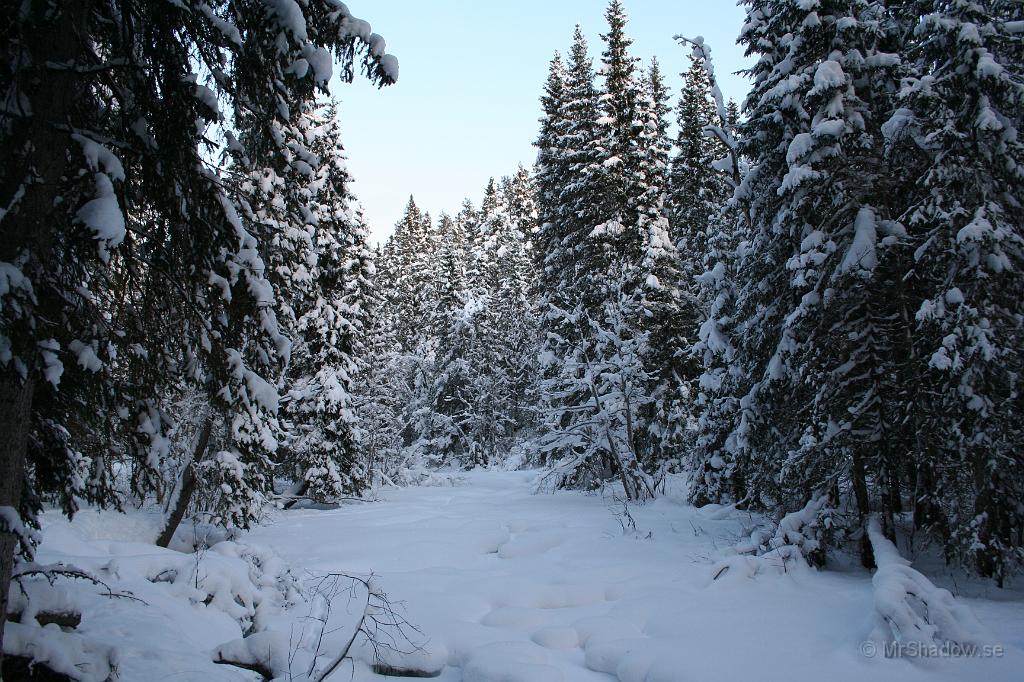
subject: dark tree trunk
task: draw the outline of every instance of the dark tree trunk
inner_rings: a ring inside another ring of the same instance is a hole
[[[308,490],[309,484],[307,480],[303,480],[299,487],[291,493],[292,497],[293,498],[286,501],[283,506],[284,509],[292,509],[305,495]]]
[[[24,480],[26,450],[30,423],[33,386],[32,380],[22,381],[15,376],[5,375],[0,381],[0,507],[10,507],[17,513],[21,504],[21,497]],[[0,532],[0,666],[3,661],[2,655],[3,631],[6,622],[8,606],[7,602],[18,539],[14,532]]]
[[[90,0],[62,3],[39,1],[25,3],[16,35],[25,56],[13,74],[20,95],[28,102],[30,115],[12,118],[12,144],[0,151],[0,205],[14,207],[0,224],[0,260],[10,262],[26,256],[22,269],[30,281],[36,282],[50,260],[54,234],[53,212],[58,199],[61,178],[67,175],[72,144],[67,125],[79,97],[82,84],[74,69],[53,69],[48,65],[73,62],[85,47]],[[0,505],[19,510],[24,482],[35,380],[31,368],[25,381],[9,369],[0,375]],[[0,533],[0,670],[3,664],[2,655],[3,634],[17,539],[12,533]],[[23,315],[30,318],[34,311],[27,304]],[[23,191],[22,199],[15,205],[11,198]],[[31,338],[22,340],[31,347]]]
[[[1006,547],[1012,547],[1012,520],[1003,495],[998,494],[1007,487],[1002,483],[999,472],[992,466],[989,460],[991,454],[986,450],[978,448],[973,457],[973,463],[975,483],[975,501],[974,510],[976,517],[985,519],[976,529],[981,546],[975,552],[976,569],[981,576],[994,579],[999,589],[1004,587],[1007,560],[1003,553],[1007,551]]]
[[[195,465],[202,461],[209,443],[213,425],[213,416],[206,418],[196,444],[192,459],[185,467],[183,471],[178,494],[175,504],[168,517],[164,528],[157,540],[156,545],[167,548],[177,528],[184,517],[198,482],[195,472]]]
[[[854,494],[861,523],[862,538],[860,552],[862,565],[866,568],[874,568],[875,564],[873,552],[867,532],[867,523],[870,512],[870,507],[865,468],[863,460],[859,453],[854,453],[852,459],[852,481]]]

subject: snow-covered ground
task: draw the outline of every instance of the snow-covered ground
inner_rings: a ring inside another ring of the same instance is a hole
[[[197,582],[182,564],[180,581],[148,579],[139,596],[171,615],[164,623],[123,615],[132,605],[104,598],[97,603],[110,615],[87,615],[79,630],[121,647],[117,667],[122,680],[249,680],[253,673],[209,662],[218,645],[239,637],[247,616],[215,598],[205,605],[203,575],[237,573],[241,555],[262,557],[261,573],[279,581],[282,570],[265,550],[244,550],[248,546],[268,548],[291,564],[296,578],[341,571],[376,575],[375,581],[424,634],[409,633],[425,650],[409,658],[419,665],[444,667],[438,679],[450,682],[675,682],[719,680],[984,680],[988,682],[1020,680],[1024,664],[1024,603],[1020,592],[975,587],[976,597],[957,599],[973,610],[1002,656],[894,660],[866,643],[875,623],[871,574],[858,569],[815,571],[809,569],[732,571],[712,580],[730,546],[749,533],[749,518],[697,510],[669,497],[631,509],[635,530],[613,498],[572,492],[533,494],[535,473],[484,471],[467,473],[460,486],[387,489],[378,501],[329,510],[297,510],[275,513],[268,524],[204,556],[177,555],[200,570]],[[173,558],[169,553],[140,543],[99,541],[97,515],[88,513],[71,525],[50,518],[40,560],[85,562],[92,570],[115,562],[112,577],[151,572]],[[342,664],[328,680],[382,680],[362,661]],[[363,610],[358,597],[335,610],[357,616]],[[271,629],[285,622],[268,611],[263,617]],[[230,588],[245,595],[247,586],[238,584]],[[190,604],[180,599],[198,589]]]
[[[333,570],[374,571],[391,598],[404,600],[408,618],[431,639],[425,648],[446,655],[448,666],[441,679],[471,682],[593,682],[617,679],[627,682],[673,682],[720,680],[901,680],[1020,680],[1024,663],[1024,602],[971,599],[968,604],[1006,650],[1002,658],[912,661],[867,656],[861,646],[873,628],[872,583],[867,572],[796,571],[712,579],[716,557],[742,534],[743,519],[715,520],[689,506],[666,498],[631,510],[637,530],[624,533],[618,517],[622,505],[606,497],[569,492],[532,495],[534,473],[489,471],[467,473],[465,485],[447,488],[409,488],[387,491],[381,503],[349,506],[337,511],[300,511],[279,515],[276,525],[257,529],[251,537],[316,572]]]

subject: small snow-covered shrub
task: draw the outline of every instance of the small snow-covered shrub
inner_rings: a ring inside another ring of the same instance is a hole
[[[422,466],[402,467],[396,470],[391,480],[394,485],[405,486],[450,487],[460,485],[465,478],[455,472],[450,472],[435,470]]]
[[[247,473],[248,465],[240,460],[235,454],[227,451],[220,451],[212,458],[199,465],[199,471],[206,487],[218,493],[217,497],[216,508],[210,515],[211,522],[229,527],[248,528],[253,519],[261,518],[263,505],[266,501],[264,494],[252,486],[252,477]]]
[[[826,538],[833,530],[833,518],[832,511],[826,504],[826,496],[819,496],[811,500],[800,510],[787,514],[780,520],[775,533],[769,542],[771,549],[766,555],[774,552],[804,559],[812,566],[821,567],[825,562],[825,548],[829,545]]]
[[[823,566],[825,562],[825,549],[829,544],[827,539],[834,529],[835,511],[826,504],[827,497],[821,496],[812,499],[801,509],[783,516],[773,530],[770,524],[759,524],[748,535],[732,545],[731,550],[734,554],[723,559],[714,566],[712,572],[713,580],[718,580],[731,571],[733,576],[742,575],[751,578],[763,572],[785,573]]]
[[[240,529],[233,527],[226,527],[206,520],[207,514],[201,514],[187,521],[180,524],[168,546],[174,550],[185,553],[192,553],[208,549],[221,542],[237,540],[241,534]]]
[[[187,667],[196,679],[214,682],[238,679],[235,673],[210,661],[209,652],[217,643],[265,631],[271,624],[294,621],[293,607],[300,608],[307,598],[289,566],[268,547],[228,540],[186,547],[188,553],[157,547],[146,541],[154,531],[145,512],[132,512],[127,516],[116,514],[84,514],[81,523],[57,518],[44,519],[44,541],[38,552],[44,563],[21,563],[16,569],[9,610],[12,618],[5,633],[4,651],[17,666],[37,665],[76,681],[164,679]],[[142,541],[115,540],[110,537],[128,529]]]

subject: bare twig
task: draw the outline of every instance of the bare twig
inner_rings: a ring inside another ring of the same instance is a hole
[[[391,602],[387,595],[375,585],[372,575],[364,577],[342,573],[330,573],[320,577],[314,589],[316,595],[322,599],[325,607],[323,612],[311,617],[321,623],[309,672],[309,678],[315,682],[322,682],[338,668],[344,660],[349,659],[352,647],[361,632],[373,649],[375,662],[382,666],[382,653],[386,651],[405,654],[422,651],[422,645],[413,642],[410,630],[422,635],[421,631],[397,611],[395,603]],[[355,597],[355,587],[360,584],[366,592],[366,600],[360,617],[348,640],[323,671],[314,677],[314,673],[324,635],[331,633],[327,629],[331,608],[335,598],[342,593],[348,593],[350,601]],[[343,587],[342,581],[348,581],[348,585]],[[403,648],[403,642],[412,648]]]

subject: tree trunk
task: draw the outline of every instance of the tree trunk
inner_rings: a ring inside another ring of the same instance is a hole
[[[983,520],[975,529],[977,536],[976,542],[981,544],[975,551],[975,568],[981,576],[994,579],[998,588],[1003,588],[1006,571],[1006,548],[1012,546],[1012,520],[1000,493],[1005,487],[1000,479],[1000,474],[990,463],[991,454],[987,449],[977,448],[972,457],[975,482],[975,502],[974,507],[975,517]]]
[[[12,135],[8,138],[16,143],[0,150],[0,205],[13,207],[0,224],[0,261],[14,262],[27,255],[21,270],[34,284],[49,261],[54,237],[52,212],[57,204],[61,178],[68,174],[68,159],[74,147],[66,127],[73,107],[77,105],[82,84],[74,69],[51,69],[48,64],[73,62],[85,47],[90,0],[54,4],[41,1],[23,3],[19,21],[24,35],[19,62],[14,66],[15,92],[7,94],[11,102],[23,97],[28,103],[27,116],[11,116]],[[35,382],[30,361],[28,378],[24,380],[9,369],[0,374],[0,506],[19,510],[24,479]],[[11,532],[0,532],[0,667],[9,588],[18,540]],[[30,321],[34,311],[27,304],[22,316]],[[23,192],[20,202],[11,201],[19,192]],[[23,332],[19,340],[33,343]]]
[[[870,514],[870,507],[868,491],[866,481],[866,475],[863,460],[859,453],[854,452],[852,456],[852,482],[854,494],[858,509],[862,532],[861,547],[861,563],[866,568],[875,568],[874,555],[867,531],[867,525]]]
[[[164,528],[157,540],[156,544],[161,547],[167,547],[184,516],[196,487],[198,480],[195,473],[195,465],[202,461],[210,439],[213,423],[213,416],[208,416],[204,423],[194,451],[192,461],[187,464],[182,474],[178,495],[173,509],[168,517]]]
[[[10,507],[16,515],[20,507],[25,469],[25,461],[31,414],[32,397],[34,386],[32,380],[23,381],[7,372],[0,382],[0,507]],[[3,632],[6,621],[8,607],[7,603],[15,556],[18,544],[18,538],[11,530],[0,533],[0,666],[3,661]]]
[[[297,489],[291,493],[292,498],[284,503],[283,508],[287,510],[295,506],[300,500],[304,498],[309,486],[308,480],[304,480]]]

